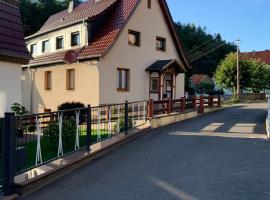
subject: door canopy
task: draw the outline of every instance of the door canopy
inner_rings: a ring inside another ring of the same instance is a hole
[[[151,65],[146,69],[146,71],[151,73],[152,72],[164,73],[165,72],[169,69],[174,69],[174,70],[176,74],[183,73],[185,72],[185,69],[181,67],[181,66],[177,61],[177,60],[172,59],[174,60],[158,60]]]

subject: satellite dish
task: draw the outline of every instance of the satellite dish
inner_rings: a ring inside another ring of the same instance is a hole
[[[75,63],[77,60],[77,54],[74,50],[70,50],[66,52],[64,57],[64,61],[68,63],[69,64]]]

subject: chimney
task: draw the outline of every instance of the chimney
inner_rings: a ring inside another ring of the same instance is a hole
[[[69,2],[68,13],[71,13],[79,4],[79,0],[73,0]]]
[[[256,56],[256,52],[257,51],[253,50],[253,55],[254,59]]]

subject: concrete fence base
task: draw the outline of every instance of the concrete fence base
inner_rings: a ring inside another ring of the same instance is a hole
[[[151,128],[153,129],[157,128],[171,124],[186,120],[190,119],[203,115],[203,114],[201,114],[196,111],[188,111],[190,112],[178,113],[174,113],[163,115],[155,116],[151,121]],[[215,107],[211,108],[205,108],[204,110],[204,114],[205,114],[211,113],[219,110],[223,107]]]

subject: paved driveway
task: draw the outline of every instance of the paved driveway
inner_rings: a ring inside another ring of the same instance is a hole
[[[266,104],[252,104],[247,106],[242,105],[227,109],[220,112],[154,130],[132,142],[127,144],[102,158],[95,161],[59,180],[26,198],[30,200],[70,200],[142,200],[146,199],[153,200],[172,200],[176,199],[187,200],[270,200],[270,143],[261,137],[265,134],[264,123],[266,112]]]

